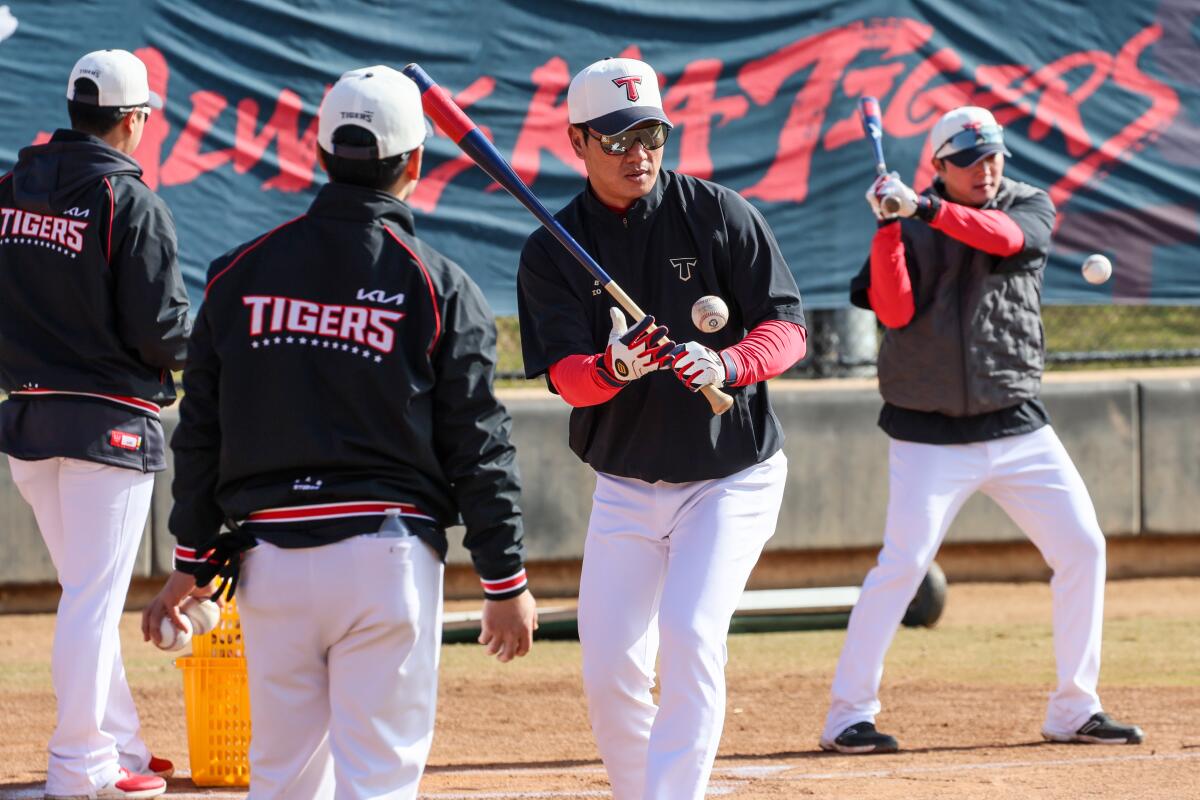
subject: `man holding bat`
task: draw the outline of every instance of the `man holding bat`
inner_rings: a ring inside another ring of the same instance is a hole
[[[853,754],[896,751],[897,739],[874,729],[884,657],[906,608],[958,510],[978,490],[995,500],[1034,542],[1052,568],[1053,625],[1058,684],[1051,696],[1041,735],[1050,741],[1110,744],[1140,743],[1144,733],[1105,715],[1097,694],[1105,575],[1105,542],[1085,485],[1055,433],[1039,395],[1045,355],[1039,299],[1056,211],[1045,191],[1004,177],[1006,150],[1001,127],[986,108],[964,107],[947,112],[932,129],[930,142],[937,178],[920,196],[893,174],[877,177],[866,197],[879,223],[867,263],[851,284],[852,303],[874,311],[886,329],[878,358],[879,386],[885,403],[878,424],[890,436],[889,497],[883,547],[852,612],[820,744],[823,749]],[[893,201],[890,213],[881,207],[884,197]]]
[[[177,538],[176,570],[144,616],[143,631],[149,638],[195,584],[206,584],[227,561],[241,569],[239,604],[246,646],[253,733],[250,752],[252,798],[415,798],[433,734],[447,528],[461,516],[484,596],[481,643],[503,663],[528,652],[536,622],[535,604],[526,584],[514,449],[509,441],[510,417],[493,394],[496,331],[484,296],[462,269],[415,236],[413,213],[406,203],[420,177],[426,126],[416,84],[388,66],[346,72],[327,94],[318,113],[318,156],[330,179],[305,213],[214,261],[191,343],[179,426],[172,439],[176,471],[170,529]],[[236,532],[217,535],[224,521]]]
[[[569,446],[598,473],[579,596],[579,629],[591,725],[617,800],[690,800],[703,797],[722,730],[725,704],[724,670],[728,625],[752,568],[776,523],[786,475],[782,430],[772,411],[765,383],[803,357],[806,337],[799,293],[771,232],[757,211],[732,190],[660,168],[671,125],[661,106],[658,77],[649,65],[634,59],[604,59],[579,72],[568,87],[569,138],[587,172],[587,186],[556,217],[630,296],[658,316],[627,320],[598,283],[545,228],[533,232],[523,249],[518,276],[521,330],[527,378],[546,375],[551,389],[572,405]],[[730,309],[727,325],[688,334],[694,302],[706,295],[722,296]],[[718,416],[693,392],[706,384],[724,388],[735,402],[730,412]],[[651,699],[656,655],[662,671],[660,706]]]

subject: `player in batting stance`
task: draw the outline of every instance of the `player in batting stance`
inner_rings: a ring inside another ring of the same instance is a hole
[[[0,407],[0,450],[7,454],[14,482],[34,512],[62,588],[55,627],[51,673],[58,705],[57,724],[49,743],[46,797],[153,797],[166,791],[163,778],[174,770],[169,761],[152,757],[141,737],[138,718],[122,663],[118,626],[150,507],[154,472],[166,469],[164,435],[158,411],[176,400],[171,370],[183,367],[189,331],[188,300],[178,265],[174,224],[168,207],[139,179],[143,171],[133,157],[148,116],[162,101],[149,90],[146,66],[127,50],[104,50],[83,55],[72,70],[66,92],[71,128],[57,130],[48,143],[22,149],[12,174],[0,175],[0,385],[10,396]]]
[[[873,310],[886,329],[878,358],[879,388],[885,402],[878,424],[890,438],[888,507],[883,547],[854,607],[832,689],[832,702],[820,740],[821,748],[846,753],[891,752],[898,748],[896,739],[874,729],[884,657],[906,608],[958,510],[978,490],[995,500],[1034,542],[1052,568],[1053,624],[1058,684],[1051,696],[1042,731],[1044,738],[1059,742],[1140,743],[1142,730],[1118,723],[1103,712],[1098,693],[1106,545],[1085,485],[1055,433],[1039,395],[1045,354],[1039,300],[1055,211],[1045,191],[1003,176],[1007,152],[1001,128],[986,109],[965,106],[944,114],[929,136],[936,176],[933,186],[919,196],[894,174],[876,179],[866,197],[879,222],[868,262],[851,284],[852,303]],[[899,213],[885,216],[879,202],[886,195],[901,198]]]
[[[426,127],[416,84],[387,66],[346,72],[327,94],[318,113],[319,158],[330,178],[305,214],[214,261],[192,341],[179,426],[173,438],[176,471],[170,528],[177,538],[176,571],[143,617],[144,635],[156,634],[163,614],[174,615],[190,587],[209,581],[218,566],[241,559],[238,599],[245,639],[253,726],[250,797],[257,798],[415,798],[432,739],[441,630],[445,528],[461,516],[484,595],[482,643],[503,662],[528,652],[536,622],[534,601],[526,586],[514,448],[509,440],[510,418],[493,393],[496,327],[482,294],[461,268],[416,238],[408,198],[420,175]],[[223,521],[236,530],[217,537]]]
[[[576,74],[568,90],[570,144],[587,169],[587,187],[556,217],[636,301],[659,316],[630,321],[546,229],[539,229],[525,242],[518,275],[522,340],[527,378],[547,374],[550,387],[572,406],[569,446],[598,473],[579,595],[579,629],[591,725],[617,800],[664,800],[703,797],[722,730],[725,706],[725,645],[729,622],[763,545],[774,531],[786,477],[782,432],[769,402],[765,381],[793,365],[805,352],[805,333],[799,291],[764,219],[734,191],[660,168],[671,125],[661,106],[658,79],[651,66],[633,59],[605,59]],[[690,331],[692,303],[710,293],[724,297],[731,312],[728,324],[717,332]],[[703,398],[686,393],[707,384],[722,386],[736,401],[729,413],[715,417]],[[660,706],[651,700],[656,655],[662,671]],[[667,324],[687,342],[678,345],[668,338]]]

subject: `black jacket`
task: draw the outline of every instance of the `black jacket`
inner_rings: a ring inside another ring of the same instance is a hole
[[[176,567],[189,572],[228,520],[256,538],[285,547],[315,546],[379,529],[389,509],[445,556],[445,528],[462,517],[468,531],[464,541],[491,598],[514,594],[487,587],[521,573],[524,555],[514,448],[509,441],[510,417],[493,394],[496,325],[481,292],[460,268],[415,237],[411,210],[391,195],[341,184],[323,186],[306,214],[214,261],[193,336],[178,429],[171,440],[176,464],[170,527],[178,542]]]
[[[157,418],[158,408],[175,402],[175,388],[169,371],[183,366],[190,327],[187,296],[177,262],[174,224],[167,206],[141,181],[138,163],[94,136],[60,129],[47,144],[23,148],[12,174],[0,177],[0,387],[12,394],[3,422],[3,450],[21,457],[74,456],[139,468],[161,468],[161,438],[157,454],[98,443],[110,441],[108,426],[127,418],[136,426],[145,418]],[[23,404],[45,404],[32,414]],[[47,424],[46,411],[51,417],[61,424]]]
[[[620,216],[602,205],[587,188],[555,216],[642,309],[670,328],[670,337],[679,342],[695,340],[717,351],[739,342],[748,330],[768,319],[805,324],[796,283],[767,223],[751,204],[734,191],[707,181],[663,170],[651,191]],[[572,451],[596,470],[621,477],[678,483],[725,477],[766,460],[783,446],[783,432],[770,404],[766,382],[724,389],[735,402],[726,414],[715,417],[702,397],[690,395],[669,371],[659,371],[634,381],[605,403],[571,410],[569,438]],[[611,329],[609,310],[616,302],[545,228],[538,228],[525,242],[518,274],[519,308],[526,378],[536,378],[566,356],[603,352]],[[724,297],[731,311],[727,325],[716,333],[698,331],[691,320],[691,305],[704,294]]]

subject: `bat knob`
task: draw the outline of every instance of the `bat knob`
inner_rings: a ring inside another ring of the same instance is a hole
[[[894,215],[899,213],[903,205],[903,201],[901,197],[897,195],[887,195],[880,199],[880,205],[883,212],[890,215]]]

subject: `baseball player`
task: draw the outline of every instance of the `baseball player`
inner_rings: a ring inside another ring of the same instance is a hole
[[[163,614],[177,619],[179,601],[227,562],[240,568],[239,610],[245,639],[252,717],[251,798],[415,798],[433,734],[447,526],[461,516],[484,595],[482,643],[503,662],[528,652],[536,622],[533,596],[527,591],[514,450],[509,440],[510,418],[493,393],[496,329],[485,299],[462,269],[415,237],[413,213],[405,203],[420,175],[426,127],[416,84],[387,66],[373,66],[345,73],[327,95],[318,113],[319,156],[330,178],[305,214],[214,261],[192,342],[179,427],[173,438],[176,471],[170,529],[177,538],[176,571],[143,617],[144,635],[156,635]],[[224,520],[234,531],[217,536]]]
[[[57,130],[46,144],[23,148],[12,172],[0,178],[0,383],[10,397],[0,406],[0,450],[7,454],[14,482],[34,512],[62,588],[55,628],[51,673],[57,699],[57,725],[49,743],[46,797],[152,797],[162,793],[173,765],[151,755],[140,735],[139,723],[122,664],[118,627],[151,501],[153,473],[166,469],[160,411],[177,397],[170,370],[182,368],[189,334],[188,301],[179,270],[173,219],[165,204],[140,180],[142,170],[133,158],[149,114],[162,103],[149,89],[145,64],[128,51],[106,50],[83,55],[72,69],[66,92],[71,128]]]
[[[526,377],[546,375],[550,388],[572,406],[569,446],[598,473],[579,593],[579,630],[591,726],[617,800],[702,798],[723,728],[725,645],[729,622],[763,545],[774,531],[786,475],[782,430],[771,408],[765,381],[793,365],[804,353],[806,335],[798,290],[767,223],[733,190],[660,168],[671,124],[661,107],[658,77],[647,63],[618,57],[597,62],[575,75],[568,90],[569,140],[587,170],[587,186],[556,217],[637,301],[661,316],[628,321],[586,271],[542,228],[528,238],[518,272],[520,320]],[[711,293],[725,298],[731,312],[727,326],[716,332],[689,331],[694,301]],[[714,417],[704,400],[686,393],[711,383],[723,388],[735,401],[729,413]],[[660,706],[651,699],[656,655],[662,672]],[[669,339],[668,326],[687,342]]]
[[[894,174],[876,179],[866,197],[879,222],[867,264],[851,284],[852,303],[874,311],[886,329],[878,358],[879,386],[885,403],[878,424],[890,438],[889,499],[883,547],[854,607],[832,689],[832,702],[820,740],[821,748],[846,753],[895,752],[898,741],[874,728],[884,657],[904,612],[959,508],[977,490],[993,498],[1034,542],[1052,568],[1053,623],[1058,685],[1051,697],[1041,734],[1051,742],[1141,743],[1143,732],[1106,716],[1097,695],[1105,572],[1105,541],[1085,485],[1055,433],[1039,394],[1045,354],[1039,300],[1056,210],[1043,190],[1003,177],[1006,151],[1002,130],[989,111],[978,107],[961,107],[944,114],[931,131],[930,144],[936,176],[933,186],[919,196]],[[881,211],[880,198],[900,197],[899,213],[888,216]]]

